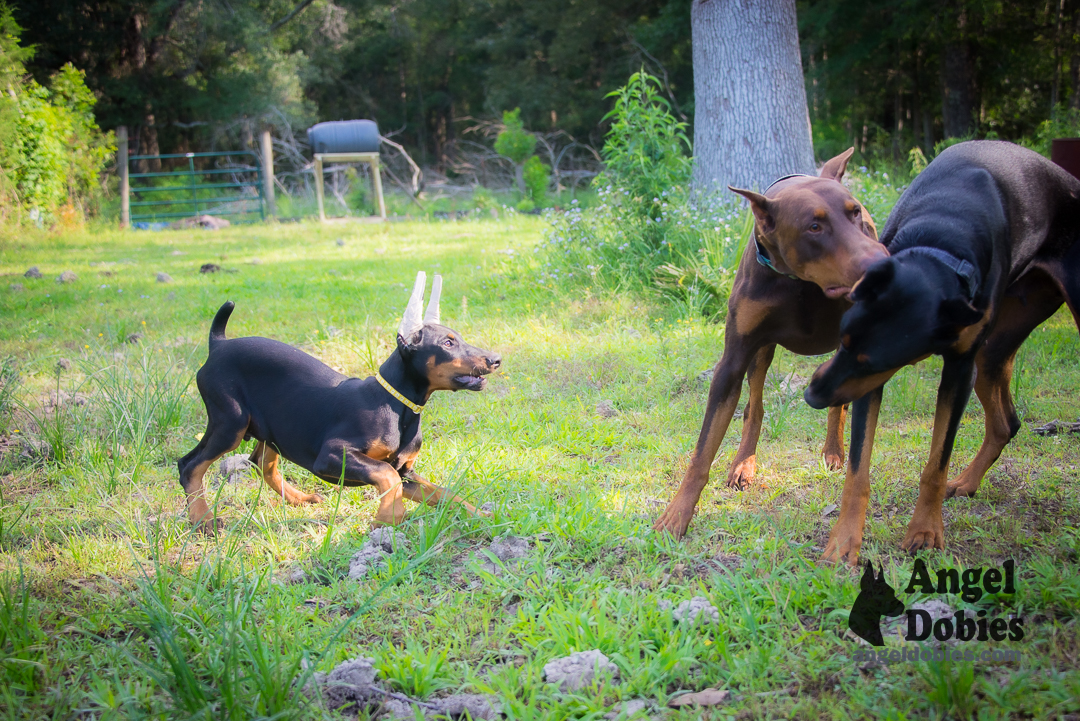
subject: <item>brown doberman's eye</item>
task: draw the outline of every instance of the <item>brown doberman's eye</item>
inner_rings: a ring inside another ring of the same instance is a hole
[[[819,223],[814,222],[809,226],[809,230],[812,232],[819,232],[823,229]]]

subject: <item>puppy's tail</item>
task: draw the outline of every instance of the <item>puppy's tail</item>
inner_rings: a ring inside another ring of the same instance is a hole
[[[235,306],[232,301],[226,301],[217,312],[212,322],[209,334],[209,347],[211,351],[218,342],[226,340],[225,331],[227,323]]]

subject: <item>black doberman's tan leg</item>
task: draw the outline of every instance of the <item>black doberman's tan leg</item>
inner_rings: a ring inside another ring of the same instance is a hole
[[[729,310],[729,322],[724,354],[717,364],[711,384],[704,420],[696,447],[677,493],[654,526],[655,531],[667,531],[677,538],[683,537],[694,514],[697,502],[709,479],[709,469],[723,439],[739,402],[742,382],[751,359],[757,352],[757,347],[750,347],[734,334],[734,324]]]
[[[450,494],[446,489],[433,484],[410,470],[404,476],[402,491],[405,498],[420,503],[436,506],[443,502],[448,500],[462,505],[469,514],[473,516],[486,515],[480,511],[459,496]]]
[[[982,479],[1021,426],[1009,389],[1016,352],[1032,331],[1054,313],[1065,299],[1051,278],[1041,271],[1037,270],[1026,274],[1007,291],[993,329],[976,358],[975,392],[984,409],[985,421],[984,439],[976,456],[962,473],[947,485],[946,497],[963,496],[973,497],[979,489]]]
[[[942,502],[945,497],[949,462],[957,430],[972,389],[973,374],[975,366],[973,356],[945,357],[938,395],[930,455],[920,479],[920,488],[915,510],[900,548],[911,553],[924,548],[944,549],[944,526],[942,514]]]
[[[830,534],[829,540],[820,560],[832,563],[845,561],[852,566],[856,565],[862,542],[870,489],[869,478],[873,445],[884,386],[870,392],[852,404],[851,423],[851,440],[847,473],[841,499],[839,517]]]
[[[301,492],[291,485],[281,474],[279,466],[279,454],[272,448],[261,440],[248,458],[258,468],[264,481],[277,497],[292,505],[299,505],[323,502],[323,497],[317,494],[309,494]]]
[[[325,445],[312,466],[312,470],[318,477],[331,483],[342,483],[347,486],[374,485],[379,494],[379,505],[373,525],[377,527],[387,525],[398,525],[405,517],[406,511],[402,497],[403,493],[402,480],[397,471],[390,465],[382,461],[373,459],[359,452],[345,447],[339,442],[333,445]]]
[[[212,535],[222,526],[220,519],[216,519],[207,502],[204,477],[211,464],[222,456],[238,447],[243,439],[247,423],[236,418],[210,422],[206,431],[196,447],[178,461],[180,482],[185,492],[188,517],[194,528]]]
[[[839,470],[843,468],[843,461],[844,449],[843,438],[846,410],[846,406],[837,406],[828,408],[827,431],[825,443],[822,450],[822,454],[829,470]]]
[[[773,359],[776,345],[771,344],[761,348],[753,357],[747,370],[747,375],[750,397],[743,413],[743,430],[740,445],[728,475],[727,483],[728,487],[744,490],[750,486],[756,473],[756,449],[764,416],[763,393],[768,370]]]

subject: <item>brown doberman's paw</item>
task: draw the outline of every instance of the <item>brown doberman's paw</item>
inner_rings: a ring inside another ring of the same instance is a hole
[[[309,504],[315,504],[324,502],[325,498],[319,494],[305,494],[300,500],[300,504],[306,505]]]
[[[834,453],[826,452],[823,455],[828,470],[833,471],[838,471],[844,469],[844,461],[842,453],[838,454]]]
[[[750,456],[731,468],[727,481],[727,487],[742,491],[747,490],[752,483],[756,474],[756,456]]]
[[[919,550],[929,548],[944,549],[944,530],[943,521],[940,513],[921,513],[917,509],[910,523],[905,537],[901,545],[901,549],[912,554]]]
[[[862,528],[846,527],[839,521],[831,533],[827,546],[819,559],[819,563],[826,563],[831,564],[845,562],[852,566],[856,566],[861,548],[862,536]]]
[[[973,484],[959,479],[958,480],[948,483],[946,487],[946,498],[961,497],[975,498],[979,487],[979,482]]]
[[[201,521],[195,525],[195,530],[200,533],[211,537],[216,536],[218,532],[224,529],[225,525],[223,520],[219,517],[212,517]]]
[[[668,507],[658,520],[654,523],[653,530],[657,532],[668,532],[677,540],[681,540],[686,534],[690,521],[695,513],[693,505],[687,510],[677,498],[670,503]]]

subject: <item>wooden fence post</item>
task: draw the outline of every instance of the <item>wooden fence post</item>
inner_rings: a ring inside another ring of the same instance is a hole
[[[120,126],[116,128],[117,149],[117,162],[120,180],[121,216],[120,224],[121,228],[130,227],[130,195],[128,151],[128,134],[126,126]]]
[[[276,217],[276,210],[274,176],[272,143],[270,130],[262,131],[261,140],[264,192],[264,198],[267,205],[267,209],[271,217]]]

